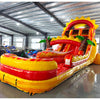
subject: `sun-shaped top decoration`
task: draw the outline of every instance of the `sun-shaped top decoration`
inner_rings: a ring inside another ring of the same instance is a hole
[[[80,29],[83,30],[87,30],[88,28],[89,32],[88,34],[90,34],[88,36],[90,37],[91,34],[93,38],[95,34],[95,30],[99,27],[97,26],[99,25],[95,24],[95,20],[91,20],[90,17],[85,18],[83,15],[82,17],[78,18],[80,17],[76,17],[75,19],[70,19],[72,20],[68,23],[66,23],[66,28],[65,26],[63,33],[62,31],[62,36],[66,35],[68,33],[69,34],[73,33],[72,32],[72,30],[77,30],[75,29],[80,30]],[[69,33],[68,32],[69,30]],[[79,34],[78,33],[78,35],[79,35]]]
[[[95,24],[95,20],[91,20],[90,17],[85,18],[83,15],[82,17],[78,18],[80,17],[76,17],[75,19],[71,19],[69,23],[66,23],[66,27],[64,28],[65,30],[67,26],[67,29],[71,27],[73,25],[78,24],[82,24],[80,23],[84,24],[82,23],[89,25],[90,27],[94,27],[96,29],[99,27],[97,26],[99,25]]]

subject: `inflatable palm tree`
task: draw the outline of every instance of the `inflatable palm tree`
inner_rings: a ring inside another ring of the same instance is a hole
[[[79,49],[79,50],[84,51],[84,55],[85,54],[87,47],[87,45],[91,45],[95,46],[94,42],[93,42],[89,39],[85,37],[85,38],[82,36],[78,36],[80,35],[76,36],[76,38],[80,39],[82,42],[81,41],[81,45]]]
[[[49,48],[51,47],[50,44],[51,39],[49,35],[47,38],[40,41],[39,43],[46,43],[46,47]]]

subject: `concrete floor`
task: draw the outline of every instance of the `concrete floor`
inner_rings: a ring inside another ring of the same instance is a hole
[[[100,98],[100,65],[93,65],[93,64],[81,70],[65,81],[50,91],[40,94],[36,94],[32,96],[31,96],[28,94],[17,89],[16,88],[4,83],[0,82],[0,98]]]

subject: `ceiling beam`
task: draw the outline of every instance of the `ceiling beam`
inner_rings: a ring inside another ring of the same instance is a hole
[[[14,35],[10,34],[0,31],[1,34],[10,35],[8,36],[12,36]]]
[[[10,16],[1,12],[0,11],[0,15],[1,15],[5,17],[15,21],[19,23],[20,23],[25,26],[38,32],[39,32],[44,35],[48,33],[44,32],[43,31],[36,28],[25,23],[24,22]]]
[[[20,32],[10,28],[0,25],[0,27],[4,28],[9,30],[20,34],[26,36],[27,34]]]
[[[51,12],[41,4],[38,2],[34,2],[34,4],[44,11],[46,13],[55,19],[57,23],[61,25],[63,27],[67,26],[62,22]]]
[[[3,12],[7,10],[12,10],[13,8],[17,8],[21,7],[19,6],[24,7],[32,3],[29,2],[26,2],[24,3],[10,7],[2,10],[0,12]]]

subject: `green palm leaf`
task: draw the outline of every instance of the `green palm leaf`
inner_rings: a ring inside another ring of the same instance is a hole
[[[87,43],[91,45],[95,46],[95,43],[90,40],[87,40]]]
[[[47,39],[50,40],[50,36],[49,35]]]
[[[46,40],[44,40],[46,39],[42,40],[38,43],[42,43],[42,42],[46,43]]]
[[[78,36],[80,35],[76,36],[76,38],[80,39],[82,42],[84,39],[84,37],[82,36]]]

